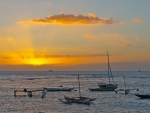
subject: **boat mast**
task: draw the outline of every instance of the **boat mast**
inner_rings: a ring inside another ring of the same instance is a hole
[[[108,62],[108,73],[109,85],[110,83],[110,78],[109,73],[110,69],[109,60],[108,50],[107,52]]]
[[[123,74],[124,79],[125,89],[126,91],[126,86],[125,77]]]
[[[78,73],[78,77],[79,89],[79,95],[81,99],[80,87],[79,75]]]
[[[111,68],[110,68],[111,77],[114,85],[113,75],[112,74]],[[109,66],[110,67],[110,66]]]

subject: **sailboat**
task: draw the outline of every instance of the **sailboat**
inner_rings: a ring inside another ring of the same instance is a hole
[[[138,71],[139,72],[141,72],[140,67]]]
[[[89,90],[94,91],[114,91],[118,86],[118,84],[114,83],[113,76],[111,70],[109,60],[109,56],[107,51],[108,65],[108,77],[109,83],[98,83],[99,88],[89,88]],[[111,80],[112,78],[112,82],[111,84]]]
[[[79,97],[68,97],[64,95],[64,99],[66,100],[58,99],[61,101],[67,103],[75,103],[86,104],[90,105],[90,102],[95,100],[97,98],[94,98],[82,97],[80,91],[80,86],[79,75],[78,73],[78,77],[79,89]]]
[[[125,88],[128,87],[126,85],[125,76],[123,74],[124,79],[125,89],[119,89],[114,91],[117,93],[119,92],[117,91],[123,91],[125,95],[130,93],[131,90],[135,90],[140,91],[136,88],[132,88],[134,89]]]

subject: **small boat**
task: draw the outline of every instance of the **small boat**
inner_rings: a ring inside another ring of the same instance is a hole
[[[14,90],[14,95],[15,97],[19,96],[16,94],[20,93],[24,93],[23,94],[24,95],[28,95],[26,96],[32,97],[34,92],[42,92],[41,98],[42,97],[43,99],[46,95],[46,91],[42,89],[30,90],[25,89],[21,90]],[[22,94],[19,95],[20,97]]]
[[[98,88],[89,88],[90,91],[114,91],[114,89],[112,88],[106,88],[100,87]]]
[[[150,94],[135,94],[135,96],[142,98],[150,98]]]
[[[140,91],[138,89],[134,88],[132,89],[121,89],[115,90],[116,93],[121,92],[123,92],[125,95],[128,94],[133,90]]]
[[[67,88],[59,87],[47,88],[44,87],[43,89],[47,91],[70,91],[74,89],[75,88]]]
[[[125,77],[123,74],[124,79],[125,89],[121,89],[115,90],[116,93],[120,92],[119,91],[124,93],[125,95],[130,93],[130,91],[134,90],[139,91],[139,89],[135,88],[132,89],[126,88],[126,84]]]

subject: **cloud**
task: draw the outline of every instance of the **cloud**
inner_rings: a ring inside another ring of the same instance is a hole
[[[0,37],[0,40],[6,40],[10,41],[14,39],[12,37],[4,38]]]
[[[102,36],[103,38],[108,40],[109,42],[110,40],[110,44],[115,46],[126,47],[132,47],[130,46],[135,47],[136,47],[136,43],[139,39],[137,35],[130,35],[116,34],[107,34],[103,33]],[[136,42],[134,41],[137,40]]]
[[[71,58],[84,57],[95,57],[106,56],[106,54],[100,54],[96,53],[98,54],[94,54],[82,55],[32,55],[34,56],[28,55],[20,55],[20,57],[18,58],[25,59],[29,59],[33,58],[38,59],[45,58],[43,59],[56,58]],[[17,57],[10,56],[4,55],[6,56],[1,56],[0,59],[10,59],[15,58]]]
[[[20,22],[18,23],[22,23],[26,24],[28,23],[43,24],[57,24],[74,25],[78,24],[77,25],[79,24],[86,25],[104,25],[108,24],[121,23],[121,21],[115,20],[114,20],[111,18],[104,19],[100,18],[99,17],[95,15],[90,13],[90,14],[86,16],[87,15],[80,15],[66,14],[62,13],[58,15],[50,15],[48,16],[44,19],[36,18],[38,19],[23,20]]]
[[[131,47],[132,46],[126,38],[118,38],[118,39],[110,43],[113,45],[115,45],[123,47]]]
[[[38,55],[30,56],[26,56],[26,59],[31,58],[65,58],[78,57],[94,57],[103,56],[107,56],[104,54],[91,54],[87,55]]]
[[[95,38],[95,36],[91,34],[84,34],[84,37],[89,38]]]
[[[136,41],[139,41],[139,38],[135,38]]]
[[[112,45],[115,45],[123,47],[129,47],[133,45],[129,44],[130,43],[126,40],[122,41],[116,42],[111,42]]]
[[[133,18],[134,23],[135,22],[139,22],[137,23],[142,22],[143,22],[143,19],[141,18]]]

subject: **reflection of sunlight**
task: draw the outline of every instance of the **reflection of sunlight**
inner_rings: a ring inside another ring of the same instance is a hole
[[[43,59],[38,59],[30,58],[32,59],[28,59],[27,63],[31,65],[36,65],[34,66],[46,64],[46,61]]]

